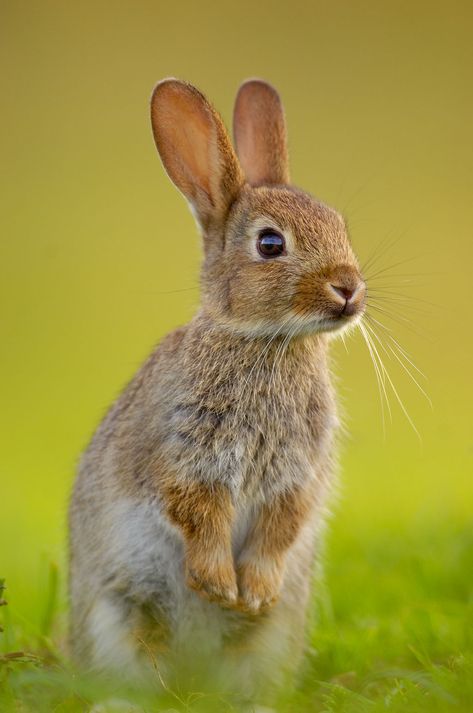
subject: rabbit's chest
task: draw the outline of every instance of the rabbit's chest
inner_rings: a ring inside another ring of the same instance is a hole
[[[223,404],[211,398],[200,400],[198,404],[183,404],[174,409],[168,424],[167,450],[174,467],[184,477],[196,477],[202,481],[225,482],[236,493],[264,497],[267,490],[279,490],[291,485],[302,484],[318,463],[322,463],[327,457],[334,423],[333,412],[328,391],[318,388],[304,392],[288,392],[252,394],[252,398],[228,400]]]
[[[245,421],[236,429],[245,445],[241,479],[243,490],[253,496],[260,491],[277,490],[303,484],[317,466],[323,463],[327,457],[333,424],[330,405],[324,394],[299,392],[294,399],[294,394],[281,393],[271,399],[262,399],[260,403],[248,404]]]

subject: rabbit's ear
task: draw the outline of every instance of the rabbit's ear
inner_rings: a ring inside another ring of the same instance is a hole
[[[286,128],[283,106],[278,93],[269,83],[256,79],[251,79],[242,84],[237,94],[234,111],[234,140],[239,159],[247,180],[252,185],[269,184],[276,185],[290,183]]]
[[[240,167],[224,125],[220,117],[207,100],[196,88],[185,82],[171,78],[159,82],[153,92],[151,100],[151,118],[154,137],[163,164],[171,179],[191,204],[200,224],[205,228],[211,221],[222,219],[244,182]]]

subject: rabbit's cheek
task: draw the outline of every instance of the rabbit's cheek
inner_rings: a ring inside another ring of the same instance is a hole
[[[319,274],[314,272],[306,272],[300,279],[295,290],[292,307],[296,314],[310,319],[310,318],[318,315],[325,316],[330,309],[331,305],[324,291],[324,281],[321,280]]]
[[[229,309],[231,316],[247,321],[252,319],[256,320],[268,321],[272,323],[279,318],[284,317],[291,305],[293,290],[292,281],[288,272],[287,264],[275,260],[247,265],[244,269],[229,277]]]

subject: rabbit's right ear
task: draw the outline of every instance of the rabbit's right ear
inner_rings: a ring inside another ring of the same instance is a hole
[[[201,226],[205,228],[212,221],[222,219],[238,193],[244,181],[239,164],[222,120],[204,96],[194,86],[173,78],[159,82],[153,92],[151,100],[151,118],[154,137],[163,164],[171,179],[191,204]]]
[[[251,79],[244,82],[239,89],[235,102],[233,123],[235,144],[238,157],[248,182],[255,186],[264,184],[275,185],[289,184],[290,180],[286,125],[283,106],[279,94],[273,86],[261,79]]]

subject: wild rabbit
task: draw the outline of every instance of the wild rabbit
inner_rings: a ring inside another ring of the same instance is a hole
[[[337,418],[327,359],[329,336],[355,324],[363,314],[366,288],[341,215],[290,184],[284,113],[277,91],[262,80],[248,80],[238,91],[234,115],[235,153],[221,118],[197,88],[174,78],[158,83],[150,101],[154,138],[166,171],[189,203],[203,234],[202,305],[192,321],[164,338],[107,414],[81,461],[70,505],[70,585],[72,612],[71,639],[76,659],[83,665],[137,678],[155,664],[166,682],[177,669],[193,675],[211,668],[216,685],[250,696],[279,684],[285,673],[295,670],[301,657],[314,561],[317,557],[331,483]]]

